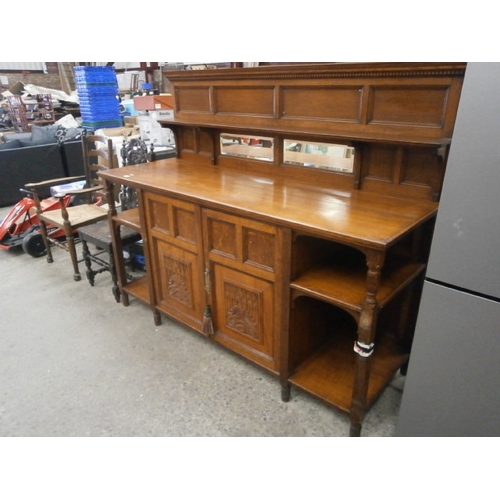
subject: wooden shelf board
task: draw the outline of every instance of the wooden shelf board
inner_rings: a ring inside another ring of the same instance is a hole
[[[311,269],[292,282],[291,288],[305,294],[341,307],[359,312],[366,295],[366,280],[367,272],[366,268],[343,267],[339,265]],[[418,263],[397,263],[393,261],[384,267],[380,288],[377,294],[377,301],[380,306],[384,305],[402,289],[423,271],[424,266]]]
[[[329,404],[346,412],[350,412],[356,355],[353,350],[353,340],[351,335],[340,335],[339,337],[331,340],[301,365],[289,379],[291,384],[307,392]],[[397,348],[394,342],[387,336],[381,336],[380,340],[375,344],[375,350],[371,360],[370,378],[367,396],[367,409],[374,403],[383,390],[406,360],[408,355]]]
[[[146,304],[150,304],[149,288],[148,284],[147,275],[129,282],[124,288],[125,292],[135,297],[139,300]]]
[[[134,209],[127,210],[123,212],[120,212],[112,219],[118,222],[122,225],[129,227],[136,230],[140,232],[141,228],[140,219],[139,208],[132,208]]]
[[[447,137],[435,137],[419,136],[404,134],[397,136],[394,134],[387,134],[387,137],[381,137],[380,134],[370,134],[365,131],[361,132],[357,132],[344,133],[338,130],[334,132],[330,131],[325,132],[321,130],[308,131],[291,129],[283,123],[269,123],[264,127],[267,133],[284,134],[299,133],[304,136],[323,137],[328,140],[342,140],[379,143],[380,142],[391,144],[406,144],[437,147],[441,147],[451,143],[451,138]],[[162,127],[171,128],[177,126],[186,126],[225,129],[236,132],[243,131],[247,134],[251,131],[255,131],[256,134],[262,134],[263,126],[246,122],[242,124],[234,123],[229,124],[222,119],[217,122],[213,115],[208,114],[206,117],[197,116],[194,118],[184,118],[162,119],[157,121]]]

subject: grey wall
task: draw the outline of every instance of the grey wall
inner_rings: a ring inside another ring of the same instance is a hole
[[[444,184],[430,257],[402,401],[397,429],[397,436],[500,436],[500,161],[500,63],[471,63],[467,68]]]

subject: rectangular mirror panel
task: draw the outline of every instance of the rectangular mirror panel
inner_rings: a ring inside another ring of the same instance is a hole
[[[351,173],[353,172],[354,156],[355,151],[353,147],[345,145],[314,142],[303,142],[291,140],[284,140],[284,163],[328,170]]]
[[[243,136],[236,134],[229,134],[225,133],[220,135],[220,146],[221,154],[225,155],[255,159],[272,162],[274,159],[274,143],[273,138],[257,136]]]

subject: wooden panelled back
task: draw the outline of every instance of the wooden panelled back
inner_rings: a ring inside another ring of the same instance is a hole
[[[407,142],[423,141],[428,142],[451,138],[465,70],[465,63],[331,63],[285,66],[268,66],[249,68],[172,72],[165,73],[173,87],[175,119],[200,125],[245,128],[248,134],[249,129],[346,137],[350,139]]]
[[[178,158],[191,159],[197,157],[210,163],[266,175],[297,179],[309,184],[335,188],[359,189],[396,197],[438,200],[445,171],[447,155],[453,131],[466,65],[462,63],[332,63],[285,66],[170,72],[166,75],[173,86],[175,119],[160,121],[175,132]],[[337,172],[287,164],[282,160],[285,140],[294,141],[318,141],[355,147],[355,163],[353,173]],[[222,132],[264,135],[274,140],[274,159],[267,163],[252,159],[230,158],[220,154],[219,137]]]

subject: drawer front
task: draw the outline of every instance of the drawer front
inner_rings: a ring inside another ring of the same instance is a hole
[[[205,243],[205,251],[208,259],[213,262],[217,262],[274,282],[278,267],[279,251],[279,238],[277,228],[272,225],[207,209],[203,209],[203,220]]]
[[[158,238],[194,252],[201,244],[199,211],[198,207],[190,203],[152,193],[145,193],[144,197],[145,201],[147,224],[148,229],[152,237]]]

